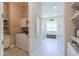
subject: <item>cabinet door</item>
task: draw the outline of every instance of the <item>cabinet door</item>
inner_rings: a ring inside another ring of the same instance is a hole
[[[16,47],[17,47],[25,51],[28,51],[28,36],[24,34],[16,34]]]
[[[3,4],[4,3],[0,2],[0,56],[3,55],[3,43],[2,45],[3,39],[3,20],[2,16],[3,12]]]
[[[68,56],[79,56],[78,52],[76,51],[74,47],[73,48],[71,44],[68,44],[68,48],[67,53]]]

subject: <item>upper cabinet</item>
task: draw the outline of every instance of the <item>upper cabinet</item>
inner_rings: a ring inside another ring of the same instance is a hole
[[[72,2],[71,7],[74,11],[75,13],[71,18],[71,19],[75,25],[77,29],[78,27],[79,29],[79,2]]]
[[[79,28],[79,12],[76,13],[76,14],[71,17],[71,19],[76,27],[77,28]]]
[[[76,10],[79,10],[79,2],[72,2],[71,7],[72,8]]]
[[[70,18],[73,20],[78,21],[79,19],[79,12],[77,12]]]

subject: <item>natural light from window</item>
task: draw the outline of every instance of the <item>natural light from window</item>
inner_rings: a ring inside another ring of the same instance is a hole
[[[47,31],[53,32],[51,31],[57,31],[57,25],[56,21],[50,21],[48,22],[47,23]]]

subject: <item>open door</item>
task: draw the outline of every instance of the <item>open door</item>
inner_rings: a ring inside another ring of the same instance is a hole
[[[0,2],[0,56],[4,55],[3,54],[3,20],[2,16],[3,12],[3,4],[4,3]]]

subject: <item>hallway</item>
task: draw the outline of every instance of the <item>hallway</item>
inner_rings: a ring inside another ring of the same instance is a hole
[[[43,40],[43,42],[42,47],[33,55],[36,56],[64,56],[64,49],[60,50],[58,46],[58,40],[56,39],[47,39],[49,38]],[[62,49],[63,47],[63,42],[62,44]]]

